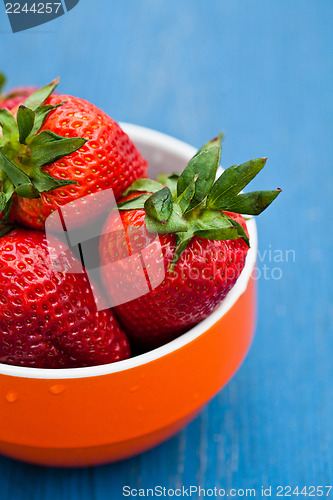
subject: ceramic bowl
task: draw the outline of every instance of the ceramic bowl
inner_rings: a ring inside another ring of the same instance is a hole
[[[51,370],[19,367],[0,364],[0,453],[29,462],[44,465],[67,466],[85,466],[120,460],[142,452],[168,439],[194,418],[205,404],[230,380],[242,362],[250,346],[254,331],[256,304],[256,286],[252,275],[256,261],[257,243],[256,225],[254,219],[249,219],[248,224],[251,245],[244,268],[236,284],[218,308],[205,320],[175,340],[153,351],[113,364],[84,368]],[[196,151],[193,147],[171,137],[149,129],[129,124],[121,124],[150,163],[150,177],[162,172],[181,171]]]

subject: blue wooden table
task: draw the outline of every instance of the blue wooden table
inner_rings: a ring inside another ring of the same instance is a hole
[[[121,499],[124,484],[134,488],[152,488],[159,485],[169,488],[193,485],[209,488],[255,488],[259,497],[262,485],[273,487],[272,498],[278,485],[296,487],[330,485],[333,480],[333,269],[332,265],[333,119],[333,2],[329,0],[177,0],[81,0],[77,7],[63,17],[41,27],[12,35],[2,3],[0,7],[1,66],[13,85],[24,83],[41,85],[60,74],[63,91],[89,99],[118,120],[136,123],[157,129],[199,146],[222,130],[226,132],[223,159],[224,167],[266,154],[269,158],[266,169],[253,184],[253,189],[283,187],[283,192],[272,208],[259,219],[260,252],[258,261],[259,311],[256,338],[246,361],[232,381],[206,408],[196,420],[174,438],[148,453],[120,463],[81,470],[41,468],[0,457],[0,500]]]

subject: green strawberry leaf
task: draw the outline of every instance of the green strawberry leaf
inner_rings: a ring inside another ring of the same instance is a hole
[[[35,119],[33,127],[30,133],[30,137],[31,137],[37,133],[40,129],[44,123],[50,112],[62,105],[65,103],[59,103],[59,104],[52,106],[54,105],[42,105],[38,108],[37,109],[35,113]]]
[[[190,242],[194,235],[193,230],[189,229],[185,232],[177,233],[176,236],[176,246],[175,250],[170,267],[170,271],[173,271],[177,262],[179,259],[182,253],[186,248]]]
[[[205,144],[197,151],[196,155],[210,147],[217,147],[221,150],[221,146],[224,135],[221,131],[215,138],[209,141]]]
[[[73,153],[82,147],[87,141],[87,139],[78,137],[70,138],[65,138],[45,129],[39,134],[33,137],[29,144],[31,149],[31,156],[34,164],[38,167],[50,164],[64,157]]]
[[[213,209],[224,210],[233,200],[236,195],[256,176],[265,165],[267,158],[261,158],[257,159],[251,160],[243,164],[233,166],[225,170],[217,180],[211,190],[207,199],[207,206]]]
[[[2,134],[7,137],[9,138],[18,133],[18,128],[14,117],[8,110],[4,109],[0,109],[0,125],[2,128]]]
[[[6,178],[1,184],[0,203],[0,212],[4,212],[7,204],[10,200],[13,194],[15,189],[13,183],[8,179],[10,178]]]
[[[231,226],[231,224],[227,216],[218,210],[205,209],[201,211],[200,216],[191,220],[192,227],[194,228],[194,231],[205,230],[220,228],[227,228]]]
[[[26,144],[26,140],[33,128],[35,119],[35,112],[28,108],[20,104],[17,114],[17,122],[19,133],[19,140],[21,144]]]
[[[21,197],[31,199],[39,198],[40,197],[38,189],[31,183],[27,183],[29,184],[22,184],[18,186],[15,190],[16,194]]]
[[[164,223],[159,222],[148,214],[146,214],[145,219],[146,228],[150,232],[154,234],[165,234],[178,232],[187,231],[188,228],[187,223],[182,213],[181,208],[177,204],[173,204],[173,209],[171,214],[167,221]]]
[[[177,194],[177,183],[180,176],[178,172],[174,172],[170,175],[168,177],[166,173],[162,173],[157,176],[157,181],[161,183],[164,187],[165,184],[170,190],[172,194],[173,198],[175,198]]]
[[[79,183],[75,182],[77,181],[63,180],[55,178],[44,172],[39,168],[35,167],[33,171],[31,172],[30,177],[33,186],[37,189],[39,193],[44,192],[52,191],[58,188]],[[24,197],[30,197],[26,196],[20,195]]]
[[[0,151],[0,168],[7,176],[15,187],[15,192],[20,196],[26,198],[35,198],[39,197],[39,193],[42,192],[51,191],[57,188],[78,183],[75,181],[71,181],[56,179],[44,172],[36,166],[30,174],[29,177],[14,164]]]
[[[0,94],[2,94],[3,90],[4,86],[5,88],[6,82],[6,78],[4,74],[2,73],[0,73]]]
[[[226,240],[237,239],[241,237],[249,244],[246,234],[242,227],[237,223],[219,211],[205,209],[201,213],[200,217],[188,220],[188,232],[176,233],[177,243],[170,270],[174,269],[175,265],[182,253],[190,243],[191,239],[195,236],[211,240]]]
[[[7,176],[1,183],[0,204],[0,211],[2,214],[2,219],[0,222],[3,223],[7,221],[9,217],[13,201],[12,196],[14,192],[14,186],[13,184]],[[3,235],[5,234],[1,234],[1,236]]]
[[[177,173],[175,172],[168,177],[167,177],[166,182],[167,188],[168,186],[174,199],[177,195],[177,185],[180,175]]]
[[[54,80],[49,84],[42,88],[41,88],[28,97],[24,102],[24,106],[33,110],[34,111],[36,111],[38,107],[40,107],[53,92],[59,83],[59,78],[58,78]]]
[[[229,203],[225,209],[230,211],[235,212],[242,214],[253,215],[258,215],[266,209],[274,200],[280,193],[281,189],[278,188],[277,190],[261,191],[256,191],[248,193],[238,195]]]
[[[236,228],[232,226],[228,227],[222,228],[203,230],[199,230],[195,232],[195,235],[202,238],[212,240],[217,240],[217,241],[237,239],[240,237]]]
[[[184,214],[185,214],[192,200],[195,193],[195,184],[197,180],[198,176],[198,174],[197,173],[193,180],[177,199],[176,202],[178,203],[182,210]]]
[[[144,209],[145,203],[150,197],[152,195],[148,194],[141,194],[134,198],[120,202],[117,206],[119,210],[131,210]]]
[[[65,138],[49,130],[44,130],[37,135],[33,137],[30,143],[32,148],[39,146],[43,146],[52,143],[57,142]]]
[[[171,191],[168,187],[164,187],[164,188],[153,194],[146,201],[144,207],[148,215],[157,221],[165,224],[171,215],[173,211],[173,204]]]
[[[160,190],[164,188],[163,184],[160,183],[154,180],[143,178],[144,179],[139,179],[133,182],[131,186],[123,193],[123,196],[127,196],[130,193],[134,191],[141,191],[151,193],[155,193]]]
[[[241,225],[236,221],[233,218],[229,217],[228,219],[237,231],[238,235],[238,237],[240,237],[244,240],[248,247],[250,247],[250,244],[249,239],[245,231]]]
[[[190,226],[192,230],[194,235],[200,236],[207,239],[219,240],[232,239],[237,236],[237,231],[233,227],[227,216],[224,215],[221,211],[217,211],[208,209],[203,209],[199,217],[190,220]]]
[[[5,207],[2,213],[3,213],[3,217],[2,220],[3,222],[7,222],[9,218],[11,210],[13,203],[13,198],[10,198]]]
[[[158,182],[162,185],[165,186],[168,178],[168,175],[164,173],[161,173],[157,175],[156,180]]]
[[[221,143],[222,135],[220,135],[202,147],[190,161],[183,172],[180,176],[177,185],[177,195],[178,197],[184,192],[187,187],[194,179],[198,173],[198,177],[195,187],[195,193],[188,208],[190,210],[199,204],[209,193],[213,185],[215,179],[218,166],[219,166],[221,153]]]
[[[231,217],[227,216],[222,210],[228,210],[239,213],[258,214],[268,206],[278,195],[281,190],[252,192],[247,194],[238,194],[259,172],[265,164],[266,158],[255,159],[241,165],[230,167],[214,182],[220,159],[222,134],[202,147],[190,161],[181,176],[175,173],[168,177],[164,174],[158,175],[157,182],[145,179],[133,184],[126,193],[140,189],[143,191],[157,189],[152,195],[137,195],[135,199],[128,200],[120,203],[119,210],[146,209],[145,223],[147,230],[152,233],[163,234],[174,234],[176,238],[176,247],[171,266],[172,271],[177,261],[194,236],[214,240],[232,240],[243,239],[249,247],[249,239],[243,227]],[[163,189],[158,190],[159,186],[167,184]]]
[[[63,137],[49,130],[45,130],[37,134],[50,112],[65,103],[60,103],[54,106],[42,104],[49,97],[59,82],[58,78],[45,87],[40,89],[25,100],[24,104],[19,107],[17,114],[17,123],[12,115],[6,110],[0,110],[0,123],[3,132],[2,136],[9,135],[0,141],[0,164],[1,206],[8,216],[12,202],[12,197],[14,193],[23,198],[38,198],[42,192],[52,191],[58,188],[78,183],[74,181],[57,179],[42,171],[41,167],[52,163],[75,152],[84,145],[87,139],[79,137]]]
[[[0,222],[0,238],[1,238],[5,236],[11,232],[15,227],[15,225],[11,224],[4,223],[4,219],[3,218]]]
[[[28,176],[14,164],[3,154],[0,149],[0,168],[7,176],[11,180],[15,187],[17,187],[22,184],[30,184],[30,180]]]

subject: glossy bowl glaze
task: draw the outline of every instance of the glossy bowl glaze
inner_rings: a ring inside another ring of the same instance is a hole
[[[120,460],[142,452],[162,442],[178,431],[195,417],[200,410],[232,377],[242,362],[250,346],[254,331],[256,304],[256,286],[252,275],[256,261],[257,243],[256,223],[251,218],[248,223],[251,245],[244,269],[236,284],[218,308],[205,320],[177,339],[148,353],[113,364],[86,368],[51,370],[18,367],[0,364],[0,453],[22,460],[43,465],[68,466],[84,466]],[[150,177],[155,176],[159,172],[181,171],[196,151],[193,147],[161,133],[129,124],[121,124],[150,163]]]

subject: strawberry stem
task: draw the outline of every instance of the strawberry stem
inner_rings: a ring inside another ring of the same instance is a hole
[[[82,147],[88,139],[80,137],[63,137],[48,130],[39,131],[51,111],[62,105],[61,103],[54,106],[44,104],[59,83],[59,77],[48,85],[38,90],[27,98],[23,105],[19,106],[16,120],[10,112],[4,109],[0,109],[0,124],[2,131],[0,138],[0,174],[1,196],[1,211],[6,213],[4,217],[8,218],[14,192],[19,196],[25,198],[39,198],[41,193],[51,191],[57,188],[77,183],[70,180],[60,180],[51,176],[43,171],[41,168],[73,153]],[[0,75],[0,86],[2,80]]]
[[[175,174],[167,177],[163,174],[158,175],[158,182],[147,179],[135,181],[125,194],[135,191],[141,191],[137,197],[121,202],[119,206],[120,210],[146,209],[145,223],[148,231],[152,233],[163,234],[175,234],[177,243],[171,266],[172,271],[180,256],[194,236],[212,240],[228,240],[242,238],[249,247],[250,245],[248,237],[242,226],[231,217],[227,216],[223,211],[229,211],[242,214],[257,215],[267,208],[279,194],[282,190],[264,191],[257,191],[244,194],[240,191],[261,171],[266,162],[267,158],[258,158],[240,165],[235,165],[225,170],[215,182],[216,173],[220,162],[222,133],[214,139],[203,146],[189,162],[181,175]],[[152,194],[141,194],[145,191]]]

